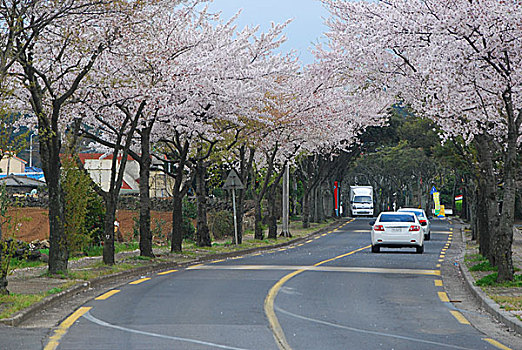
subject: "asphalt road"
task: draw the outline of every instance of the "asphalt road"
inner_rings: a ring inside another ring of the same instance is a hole
[[[370,253],[369,219],[357,219],[332,232],[292,247],[194,266],[178,271],[170,271],[135,281],[87,303],[55,331],[47,348],[71,349],[280,349],[499,349],[493,343],[503,339],[490,339],[467,323],[465,317],[447,300],[439,273],[446,245],[452,238],[447,222],[435,220],[432,227],[432,240],[426,242],[424,255],[415,254],[413,249],[381,249],[381,253]]]

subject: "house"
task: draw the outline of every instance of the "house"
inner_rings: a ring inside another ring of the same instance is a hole
[[[150,196],[154,198],[159,198],[170,197],[172,194],[172,188],[173,190],[175,179],[168,175],[164,172],[159,170],[151,170],[150,173],[149,183],[150,189]]]
[[[36,196],[41,187],[46,186],[46,182],[35,179],[29,177],[11,174],[0,179],[0,183],[5,185],[9,193],[16,194],[29,195]]]
[[[110,183],[113,154],[95,153],[80,153],[79,157],[82,163],[94,182],[98,184],[104,191],[108,191]],[[139,193],[139,163],[128,155],[121,189],[121,193]],[[118,167],[122,159],[120,155],[117,160]]]
[[[23,173],[25,173],[25,167],[27,163],[26,161],[14,155],[9,156],[9,155],[0,160],[0,174],[3,175],[8,175],[14,173],[18,174]]]
[[[113,154],[93,153],[80,153],[79,156],[81,161],[93,180],[106,192],[109,188]],[[157,198],[170,197],[174,183],[174,179],[161,170],[159,170],[164,162],[153,160],[153,170],[150,171],[149,183],[150,189],[149,193],[152,198]],[[128,156],[121,191],[122,194],[135,193],[139,193],[139,172],[140,168],[139,163],[130,156]],[[121,156],[118,159],[118,166],[121,161]]]

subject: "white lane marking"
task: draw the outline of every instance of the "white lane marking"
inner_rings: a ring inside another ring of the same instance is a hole
[[[391,334],[355,328],[325,321],[315,319],[295,314],[275,306],[276,311],[280,312],[288,316],[316,323],[360,333],[369,334],[379,336],[392,338],[433,345],[440,347],[444,347],[449,348],[467,350],[472,350],[474,349],[459,346],[457,345],[447,344],[410,337]]]
[[[82,316],[92,322],[101,326],[115,329],[131,333],[144,335],[154,337],[178,341],[198,344],[222,349],[233,350],[249,350],[247,349],[234,347],[212,343],[198,340],[165,335],[154,333],[136,330],[115,325],[106,322],[98,319],[93,316],[88,312]]]
[[[317,266],[298,266],[276,265],[218,265],[220,266],[202,265],[204,266],[192,267],[191,270],[270,270],[283,270],[287,271],[302,270],[310,271],[333,272],[377,273],[400,274],[431,275],[440,275],[440,270],[408,269],[398,269],[378,268],[356,267]]]

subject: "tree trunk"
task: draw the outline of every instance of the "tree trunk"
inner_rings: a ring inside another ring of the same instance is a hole
[[[262,201],[257,198],[259,196],[254,196],[255,198],[254,208],[255,222],[255,230],[254,235],[256,240],[261,240],[264,238],[264,234],[262,224],[262,209],[261,202]]]
[[[151,160],[150,149],[150,137],[151,127],[146,127],[141,132],[141,147],[140,168],[140,181],[139,185],[140,197],[140,217],[139,221],[140,229],[140,240],[139,244],[140,250],[140,255],[153,258],[154,256],[152,245],[152,236],[150,224],[151,219],[150,212],[151,208],[150,189],[150,183],[149,185]]]
[[[276,183],[273,183],[268,194],[268,238],[273,239],[277,239],[277,223],[276,202],[276,191],[278,187]]]
[[[183,238],[182,225],[183,216],[182,207],[182,196],[179,191],[174,191],[172,198],[172,223],[171,246],[171,252],[182,252],[182,236]]]
[[[311,207],[311,222],[315,223],[319,223],[318,216],[318,207],[317,202],[318,204],[317,196],[318,198],[318,193],[317,188],[318,190],[318,185],[314,185],[311,191],[310,205]]]
[[[203,247],[211,247],[211,242],[210,231],[208,226],[207,217],[206,182],[205,183],[206,171],[206,167],[203,161],[198,161],[196,165],[196,188],[197,210],[198,215],[197,220],[196,242],[198,246]]]
[[[317,222],[322,222],[326,220],[326,216],[324,208],[324,198],[323,187],[323,183],[320,183],[317,187]]]
[[[310,192],[312,191],[308,190],[308,191],[305,189],[302,200],[302,227],[305,228],[309,228],[310,226]]]
[[[240,168],[238,174],[242,182],[245,186],[245,190],[236,190],[236,198],[237,202],[236,213],[238,244],[242,244],[243,230],[243,221],[245,208],[244,208],[246,189],[249,185],[249,180],[252,173],[252,168],[255,151],[255,149],[251,148],[248,149],[249,152],[248,159],[246,155],[247,151],[247,147],[243,144],[240,148]],[[236,243],[234,236],[233,243]]]
[[[42,162],[42,166],[47,184],[49,196],[49,216],[50,234],[49,238],[50,244],[48,265],[50,274],[66,273],[68,268],[68,260],[69,256],[68,245],[64,224],[65,223],[64,200],[61,184],[61,164],[59,156],[61,146],[59,130],[47,130],[47,135],[41,137],[40,146],[40,153]],[[39,126],[40,130],[45,128]]]
[[[497,234],[493,241],[498,269],[498,275],[497,282],[512,281],[514,278],[514,268],[512,258],[513,231],[515,207],[517,158],[517,142],[520,132],[520,125],[522,122],[522,108],[518,113],[518,118],[515,117],[511,92],[510,88],[503,93],[503,99],[506,107],[507,123],[508,128],[507,139],[507,147],[503,161],[503,198],[502,206]]]
[[[114,227],[115,217],[117,202],[112,195],[108,195],[104,197],[106,209],[105,217],[104,222],[104,229],[103,252],[103,263],[107,265],[115,265],[114,242]]]
[[[478,183],[480,196],[477,205],[481,216],[478,217],[478,233],[479,247],[481,254],[487,258],[493,266],[497,266],[496,258],[492,244],[498,229],[498,213],[497,186],[494,168],[494,162],[492,152],[492,147],[487,135],[478,135],[475,139],[479,163],[479,178]],[[485,206],[482,208],[479,206]]]

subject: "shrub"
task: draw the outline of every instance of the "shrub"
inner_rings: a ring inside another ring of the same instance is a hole
[[[84,225],[88,233],[91,238],[91,243],[97,245],[101,244],[103,241],[104,224],[105,216],[105,204],[101,196],[100,196],[91,188],[88,194],[89,196],[89,200],[87,206],[85,221]]]
[[[65,201],[65,227],[70,251],[74,253],[84,251],[93,244],[98,244],[102,241],[104,214],[105,216],[105,207],[102,198],[93,190],[91,177],[77,167],[75,161],[70,157],[65,157],[62,159],[63,167],[63,185]]]
[[[227,236],[230,236],[234,234],[234,230],[233,215],[230,211],[226,211],[222,210],[223,211],[219,211],[209,214],[209,227],[212,235],[214,239],[222,239]]]

